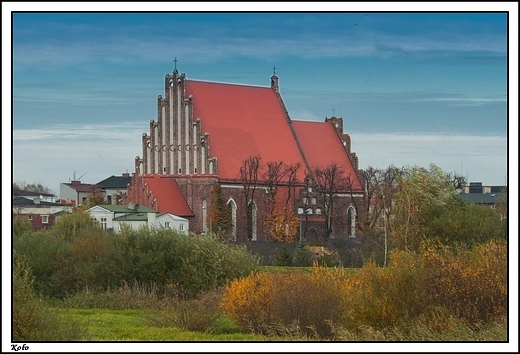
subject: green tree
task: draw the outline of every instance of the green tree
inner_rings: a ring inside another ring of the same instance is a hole
[[[13,223],[13,234],[14,238],[20,237],[22,235],[26,233],[30,233],[32,230],[32,224],[30,220],[27,216],[21,216],[19,215],[14,218]]]
[[[105,200],[105,195],[104,191],[100,189],[97,185],[91,185],[91,186],[87,195],[87,199],[83,202],[80,208],[82,210],[86,210],[94,206],[99,205],[105,205],[109,202]]]
[[[429,229],[432,221],[438,218],[446,211],[453,212],[463,206],[450,175],[434,164],[431,164],[429,169],[416,166],[404,170],[403,174],[398,179],[398,191],[396,195],[396,202],[395,213],[391,221],[391,242],[395,248],[414,251],[418,249],[422,241],[431,236]]]
[[[439,215],[429,221],[427,234],[427,238],[431,239],[435,239],[447,245],[457,245],[467,247],[471,247],[489,240],[496,239],[500,239],[505,240],[507,234],[504,229],[502,221],[495,211],[484,206],[469,203],[465,203],[456,208],[447,209],[442,211]]]
[[[229,204],[227,204],[222,195],[222,189],[219,183],[216,183],[213,187],[211,194],[211,202],[209,215],[207,217],[207,221],[210,226],[210,231],[218,235],[222,239],[229,239],[230,234],[232,230],[233,226],[231,207]]]
[[[78,210],[63,215],[58,218],[55,223],[53,227],[53,234],[59,235],[65,239],[73,239],[78,234],[79,230],[89,229],[93,229],[97,230],[101,228],[99,224],[94,222],[91,218],[89,212],[79,209]]]
[[[37,296],[33,288],[34,278],[30,267],[25,257],[19,254],[15,251],[13,254],[13,273],[12,280],[13,286],[12,297],[12,338],[15,342],[32,341],[70,341],[79,340],[83,334],[81,329],[77,323],[71,318],[61,316],[49,308],[48,305]]]

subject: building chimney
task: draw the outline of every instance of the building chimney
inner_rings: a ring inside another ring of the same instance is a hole
[[[122,173],[122,177],[125,177],[126,178],[130,176],[131,175],[127,172],[123,172],[125,173]]]
[[[81,183],[81,181],[74,180],[70,182],[72,183],[70,184],[75,185],[80,185]]]

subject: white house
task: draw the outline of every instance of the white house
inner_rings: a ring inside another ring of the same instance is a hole
[[[189,220],[185,218],[168,213],[162,213],[157,215],[156,220],[156,226],[159,227],[169,228],[176,229],[178,232],[187,234],[189,231]]]
[[[174,228],[179,231],[187,233],[189,229],[188,224],[188,220],[168,213],[160,214],[154,210],[137,204],[130,203],[129,205],[97,205],[87,210],[93,219],[97,220],[105,230],[111,230],[115,232],[120,231],[123,224],[128,225],[134,229],[137,229],[142,226],[151,227],[158,227]]]

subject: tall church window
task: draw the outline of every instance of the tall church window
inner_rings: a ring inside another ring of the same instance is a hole
[[[203,200],[202,205],[202,226],[203,232],[207,232],[208,225],[207,220],[207,201],[205,200]]]
[[[355,229],[356,221],[356,211],[352,205],[348,208],[347,213],[347,225],[348,235],[351,239],[356,237],[356,227]]]
[[[257,240],[257,209],[258,209],[256,204],[253,200],[252,219],[252,239],[253,241]]]
[[[231,198],[230,198],[227,203],[231,205],[232,219],[232,233],[233,241],[236,241],[237,239],[237,205],[235,201]]]

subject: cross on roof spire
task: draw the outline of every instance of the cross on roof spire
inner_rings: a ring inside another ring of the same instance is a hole
[[[175,56],[175,59],[172,61],[175,63],[174,72],[177,72],[177,66],[176,68],[177,60]]]

